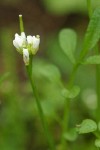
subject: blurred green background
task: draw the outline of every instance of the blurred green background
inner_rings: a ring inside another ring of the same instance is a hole
[[[82,45],[82,40],[86,30],[88,23],[89,19],[87,13],[87,5],[86,0],[0,0],[0,67],[0,150],[48,150],[48,145],[46,141],[40,120],[35,102],[33,98],[32,91],[26,75],[25,70],[24,64],[21,56],[15,49],[12,43],[15,33],[20,33],[19,28],[18,15],[22,13],[23,17],[26,35],[35,35],[40,34],[41,40],[40,49],[37,54],[33,59],[33,74],[35,78],[41,101],[42,106],[49,125],[49,127],[54,137],[57,146],[59,146],[59,141],[61,133],[60,120],[62,117],[65,98],[62,95],[62,90],[67,84],[70,74],[72,70],[72,65],[67,58],[61,49],[59,44],[58,37],[59,31],[64,28],[72,28],[77,32],[78,36],[78,40],[76,57],[81,49]],[[74,101],[71,101],[70,126],[72,128],[81,121],[85,118],[94,118],[94,112],[96,108],[95,76],[95,66],[86,66],[79,69],[76,78],[75,83],[81,87],[81,91],[79,96]],[[83,149],[90,150],[94,150],[95,148],[92,143],[93,137],[90,135],[84,137],[82,136],[79,137],[72,142],[69,140],[70,149],[77,150]],[[92,0],[93,9],[100,4],[100,0]]]

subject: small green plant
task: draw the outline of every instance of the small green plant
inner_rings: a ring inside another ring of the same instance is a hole
[[[99,53],[98,44],[100,37],[100,9],[99,7],[92,11],[91,0],[87,0],[88,11],[89,13],[90,21],[87,28],[84,39],[80,54],[76,57],[75,54],[77,47],[77,35],[75,31],[69,28],[65,28],[60,31],[59,36],[59,43],[62,50],[73,66],[73,70],[70,76],[70,78],[68,82],[67,87],[63,85],[63,84],[60,77],[59,72],[55,67],[48,65],[41,65],[41,67],[45,67],[39,71],[36,67],[35,71],[38,71],[38,73],[47,77],[49,76],[48,72],[48,68],[52,70],[54,70],[54,74],[51,74],[52,78],[52,81],[56,79],[57,84],[61,85],[62,89],[60,91],[62,95],[63,98],[65,99],[64,104],[63,115],[61,119],[59,116],[55,115],[55,117],[59,123],[61,130],[59,141],[60,142],[55,142],[54,138],[49,129],[48,123],[46,119],[45,114],[42,107],[39,96],[38,91],[35,84],[34,77],[32,69],[34,70],[34,64],[32,63],[33,57],[37,52],[39,48],[40,41],[40,37],[39,35],[35,36],[30,36],[30,35],[26,37],[23,24],[22,15],[19,15],[20,27],[21,35],[15,34],[15,39],[13,40],[13,44],[19,53],[23,55],[23,59],[25,64],[27,73],[32,89],[36,102],[39,114],[44,131],[49,147],[50,150],[70,150],[68,142],[73,142],[78,136],[78,134],[82,134],[93,133],[95,136],[94,144],[99,150],[100,148],[100,122],[99,124],[100,118],[100,57]],[[70,121],[70,111],[71,100],[77,97],[81,91],[81,87],[78,86],[74,84],[76,75],[79,67],[88,65],[95,64],[96,66],[96,72],[97,100],[97,108],[95,112],[95,118],[92,118],[83,120],[81,124],[74,126],[74,128],[71,128],[69,123]],[[88,56],[93,49],[95,54],[96,55],[90,56]],[[55,73],[58,76],[54,76]]]

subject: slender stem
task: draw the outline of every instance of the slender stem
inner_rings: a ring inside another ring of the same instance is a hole
[[[68,125],[70,114],[70,99],[66,99],[65,104],[64,113],[63,118],[62,129],[61,144],[63,148],[63,150],[66,150],[67,148],[67,143],[63,136],[65,132],[68,132]],[[73,68],[73,70],[68,84],[68,88],[71,89],[73,85],[77,70],[79,66],[79,65],[77,62],[76,64]]]
[[[24,27],[23,22],[22,15],[19,15],[19,19],[20,29],[21,32],[24,32]]]
[[[97,99],[97,103],[96,116],[96,120],[99,121],[100,119],[100,114],[99,116],[100,112],[100,66],[98,63],[96,66],[96,87]],[[92,11],[92,7],[91,0],[87,0],[87,3],[89,16],[91,19]],[[95,47],[96,53],[97,54],[99,54],[99,50],[98,43]]]
[[[67,143],[64,137],[64,133],[68,131],[68,127],[69,117],[70,113],[69,115],[70,109],[70,101],[68,98],[65,103],[64,112],[63,120],[62,127],[62,131],[61,140],[62,150],[66,150],[68,146],[67,147]]]
[[[84,46],[80,54],[79,60],[78,60],[80,64],[80,61],[84,59],[84,58],[88,52],[88,49],[86,47],[84,50]],[[91,18],[92,14],[92,5],[91,0],[87,0],[87,5],[89,18]]]
[[[26,68],[29,80],[32,88],[33,94],[36,100],[36,102],[38,109],[41,121],[44,129],[45,135],[47,139],[48,145],[49,143],[50,150],[55,150],[55,146],[54,141],[52,137],[48,128],[48,123],[47,125],[46,119],[44,115],[43,111],[39,98],[37,90],[34,81],[33,83],[32,72],[32,55],[30,55],[29,64],[30,65],[26,66]],[[20,30],[21,33],[24,32],[24,26],[23,22],[22,15],[19,15]]]
[[[87,5],[89,17],[91,18],[92,14],[92,7],[91,0],[87,0]]]
[[[100,119],[100,65],[96,65],[96,85],[97,99],[97,103],[96,116],[97,121],[99,121]]]
[[[100,66],[98,63],[96,66],[96,85],[97,99],[97,103],[96,116],[96,120],[99,121],[100,119]],[[99,54],[99,50],[97,45],[96,48],[96,53]]]
[[[43,111],[39,98],[37,90],[34,81],[33,83],[32,74],[32,67],[31,69],[32,65],[33,64],[28,65],[30,66],[26,66],[27,71],[29,79],[32,89],[34,96],[36,100],[36,102],[38,109],[41,121],[44,129],[45,135],[47,139],[47,141],[51,150],[55,150],[54,142],[52,137],[49,131],[45,116],[44,115]],[[33,63],[32,62],[32,58],[30,58],[30,63]]]
[[[63,121],[62,130],[61,143],[63,147],[63,150],[66,150],[67,146],[67,144],[63,136],[64,133],[68,131],[68,124],[70,113],[69,115],[70,109],[70,99],[67,99],[65,104],[64,113]],[[81,52],[81,53],[78,60],[73,69],[72,74],[70,78],[68,86],[69,88],[70,89],[73,85],[77,70],[79,68],[80,64],[80,63],[84,58],[87,54],[88,50],[83,49]],[[91,17],[92,13],[92,9],[91,0],[87,0],[88,11],[89,13],[89,17]]]

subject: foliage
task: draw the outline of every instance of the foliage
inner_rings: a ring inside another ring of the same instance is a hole
[[[100,95],[100,83],[99,85],[100,70],[98,70],[100,67],[100,57],[98,47],[99,49],[98,43],[100,39],[100,8],[93,9],[96,5],[100,3],[99,1],[92,1],[93,12],[83,38],[82,35],[76,34],[76,31],[68,27],[61,28],[58,34],[52,33],[52,36],[47,35],[47,45],[43,46],[46,50],[44,55],[40,51],[40,54],[31,58],[32,62],[29,62],[29,66],[23,69],[24,64],[21,59],[21,57],[16,54],[11,45],[13,33],[12,29],[7,28],[3,28],[0,32],[2,47],[3,51],[1,51],[3,58],[3,66],[5,70],[0,76],[0,150],[19,150],[36,149],[65,150],[70,149],[75,150],[86,149],[95,150],[95,148],[100,148],[100,101],[99,103]],[[44,0],[40,2],[42,2],[46,8],[53,13],[57,14],[61,14],[80,11],[85,13],[86,9],[86,3],[82,0],[83,1],[75,0],[71,1],[67,0]],[[81,38],[84,39],[83,42],[79,42],[80,37]],[[24,73],[26,68],[27,74]]]

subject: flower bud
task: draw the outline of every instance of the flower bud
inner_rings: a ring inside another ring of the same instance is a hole
[[[22,31],[21,36],[16,33],[15,35],[15,39],[13,40],[13,44],[16,48],[18,52],[22,53],[23,44],[24,46],[26,43],[26,37],[24,31],[23,33]]]
[[[25,65],[29,65],[29,54],[28,49],[23,48],[23,60],[25,64]]]

